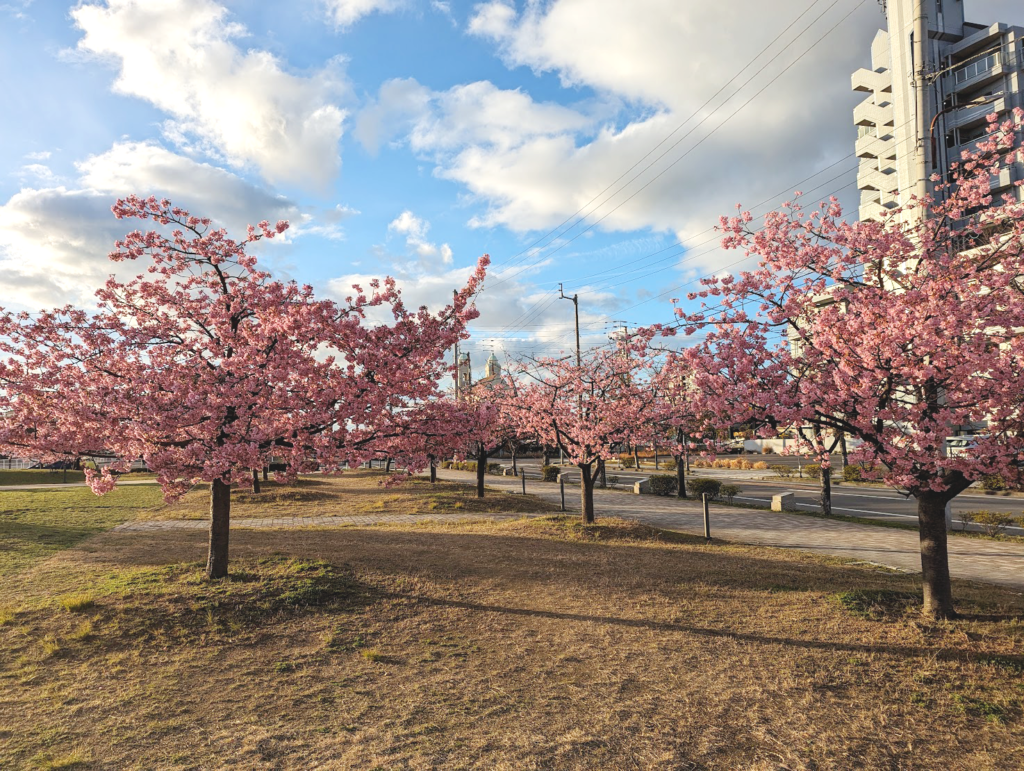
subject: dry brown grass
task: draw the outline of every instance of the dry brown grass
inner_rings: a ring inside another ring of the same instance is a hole
[[[263,483],[261,494],[236,489],[232,494],[232,519],[279,517],[313,517],[385,514],[482,513],[508,512],[519,513],[554,512],[558,507],[534,497],[489,490],[483,499],[475,498],[475,488],[468,485],[438,480],[434,485],[424,478],[412,478],[392,487],[382,486],[386,474],[378,471],[352,470],[337,476],[304,476],[294,484]],[[208,517],[209,495],[207,486],[202,486],[189,493],[176,503],[140,511],[137,518],[143,520],[204,519]]]
[[[505,523],[235,532],[232,537],[234,579],[210,586],[199,577],[206,542],[203,532],[106,533],[37,564],[0,588],[0,607],[15,609],[0,633],[0,768],[19,768],[71,758],[80,768],[625,769],[1019,768],[1024,741],[1024,599],[992,587],[957,585],[961,608],[974,618],[950,624],[924,623],[900,594],[920,591],[916,579],[781,550],[714,544],[621,521],[604,520],[595,529],[556,518]],[[94,606],[72,614],[59,601],[74,593],[93,596]]]

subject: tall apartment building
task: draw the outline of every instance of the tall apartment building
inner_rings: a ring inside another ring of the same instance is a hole
[[[888,0],[886,6],[887,30],[878,31],[871,48],[871,68],[859,69],[852,77],[852,89],[868,95],[854,110],[854,121],[858,129],[855,153],[860,160],[857,182],[860,193],[860,219],[872,219],[908,201],[911,195],[929,184],[925,180],[934,173],[946,176],[950,163],[960,160],[962,151],[971,148],[986,131],[986,116],[993,112],[1006,113],[1016,107],[1024,107],[1024,28],[999,23],[987,25],[965,21],[963,0]],[[1024,166],[1005,169],[992,186],[997,195],[1014,189],[1011,183],[1024,178]],[[926,29],[923,46],[916,45],[915,34]],[[918,55],[924,63],[923,78],[919,76]]]

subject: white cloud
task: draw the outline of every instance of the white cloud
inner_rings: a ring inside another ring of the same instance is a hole
[[[29,160],[46,160],[50,158],[53,152],[50,151],[39,151],[25,154],[25,158]]]
[[[213,150],[236,167],[256,166],[270,182],[289,182],[323,188],[340,173],[339,145],[346,113],[337,104],[348,91],[339,58],[307,76],[291,75],[270,52],[240,49],[234,41],[248,34],[242,25],[229,21],[227,9],[211,0],[171,0],[155,3],[132,0],[110,0],[104,5],[81,5],[70,11],[83,36],[76,47],[79,53],[109,61],[120,69],[113,88],[120,93],[144,99],[172,116],[164,135],[196,152]]]
[[[430,229],[430,223],[416,216],[407,209],[388,225],[388,230],[405,236],[407,246],[423,265],[435,264],[438,257],[443,265],[451,265],[453,258],[452,250],[446,242],[440,246],[427,240],[427,236]]]
[[[360,19],[373,13],[389,13],[401,8],[404,4],[403,0],[324,0],[329,18],[338,29],[348,29]]]
[[[300,223],[292,229],[299,235],[315,235],[332,240],[341,241],[347,239],[342,223],[362,212],[341,203],[332,208],[311,213],[305,213]]]
[[[32,178],[41,184],[54,185],[59,183],[59,177],[47,166],[43,164],[35,163],[22,166],[16,174],[23,182],[27,179]]]
[[[295,204],[253,185],[224,170],[196,162],[151,143],[124,142],[115,144],[110,150],[76,164],[80,177],[74,190],[64,186],[23,189],[0,207],[0,273],[4,278],[3,304],[15,302],[32,309],[68,302],[89,304],[95,290],[116,267],[106,258],[115,241],[136,225],[116,220],[109,210],[116,198],[131,194],[164,196],[199,216],[209,216],[233,235],[244,234],[246,225],[264,219],[304,219]],[[139,267],[128,264],[119,269],[128,276],[138,272]]]

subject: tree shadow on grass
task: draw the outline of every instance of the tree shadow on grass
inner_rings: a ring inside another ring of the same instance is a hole
[[[670,622],[641,619],[632,619],[603,615],[593,615],[477,603],[418,595],[385,592],[380,595],[385,598],[405,600],[425,605],[515,616],[524,616],[576,622],[594,623],[663,632],[674,632],[715,639],[725,639],[762,644],[771,644],[805,649],[837,652],[890,654],[906,657],[927,657],[950,661],[969,662],[979,660],[989,661],[995,657],[956,649],[912,646],[901,646],[787,638],[694,626]],[[1024,655],[1010,655],[997,656],[1000,664],[1024,670]]]

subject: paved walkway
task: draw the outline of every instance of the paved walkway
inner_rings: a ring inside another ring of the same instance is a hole
[[[711,505],[711,536],[736,542],[777,546],[855,559],[884,565],[909,572],[921,572],[918,532],[789,514]],[[1024,590],[1024,544],[951,536],[949,540],[950,569],[953,577],[999,584]],[[660,528],[703,535],[703,516],[700,504],[676,499],[595,489],[596,517],[615,515],[640,521]],[[559,488],[556,484],[532,481],[527,484],[527,492],[552,502],[559,502]],[[488,477],[488,486],[514,491],[522,490],[520,480],[509,477]],[[580,511],[579,488],[566,486],[566,505],[569,510]],[[439,470],[440,478],[467,482],[475,477],[470,473]]]
[[[762,544],[854,559],[916,573],[920,571],[919,539],[916,532],[758,510],[711,506],[711,536],[740,543]],[[963,537],[949,538],[950,570],[955,578],[987,582],[1024,590],[1024,545]],[[596,516],[620,516],[661,528],[702,535],[703,531],[702,509],[696,502],[595,489]],[[367,515],[307,518],[287,517],[231,520],[234,528],[276,529],[285,528],[334,527],[345,525],[365,526],[382,523],[407,523],[428,520],[446,522],[480,519],[504,520],[518,518],[521,514],[469,514],[397,515]],[[129,522],[114,528],[119,532],[148,532],[177,529],[205,530],[209,524],[204,520]],[[557,484],[528,481],[528,493],[557,504],[560,495]],[[487,486],[519,493],[522,482],[514,477],[488,477]],[[439,469],[438,478],[469,483],[476,478],[470,473]],[[566,505],[569,510],[580,511],[578,487],[566,487]]]

